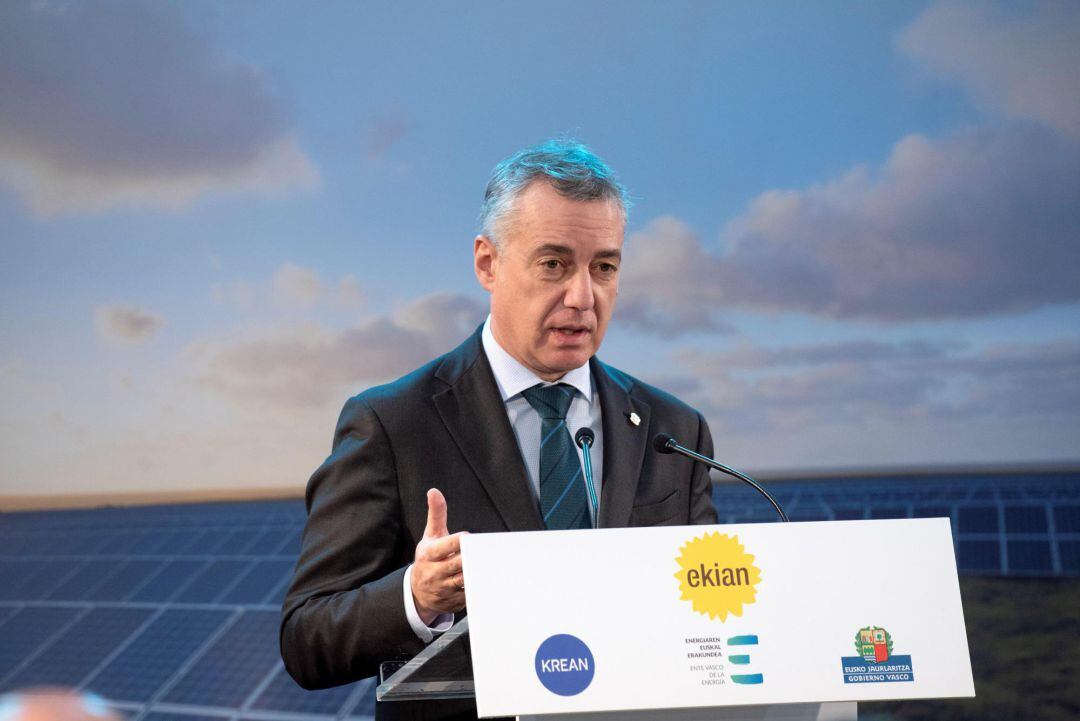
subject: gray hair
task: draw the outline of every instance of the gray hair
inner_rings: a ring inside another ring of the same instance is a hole
[[[631,203],[624,188],[610,168],[585,145],[570,139],[553,139],[517,152],[496,166],[487,185],[480,215],[481,232],[498,247],[502,245],[496,229],[512,211],[518,196],[532,183],[539,180],[546,181],[565,198],[578,201],[614,200],[620,205],[625,223]]]

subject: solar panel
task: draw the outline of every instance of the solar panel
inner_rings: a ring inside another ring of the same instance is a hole
[[[1005,528],[1008,533],[1046,533],[1048,529],[1046,506],[1010,505],[1005,507]]]
[[[1065,504],[1056,506],[1053,514],[1057,533],[1080,533],[1080,505]]]
[[[278,527],[262,530],[246,551],[250,554],[257,555],[274,555],[278,548],[282,546],[285,538],[292,530]]]
[[[1045,541],[1019,540],[1011,540],[1007,542],[1008,564],[1010,572],[1029,572],[1046,575],[1052,570],[1049,542]]]
[[[277,550],[277,555],[286,555],[294,558],[298,557],[301,549],[301,528],[291,528],[283,531],[284,542]]]
[[[201,533],[199,530],[179,530],[168,532],[162,535],[163,539],[162,548],[168,553],[178,555],[184,554],[187,550]]]
[[[16,556],[22,554],[30,542],[30,538],[28,535],[19,533],[5,533],[0,536],[0,547],[5,555],[12,556]]]
[[[350,718],[363,717],[374,718],[376,702],[376,685],[373,679],[368,679],[360,683],[368,683],[369,685],[350,714]]]
[[[210,503],[134,508],[0,514],[0,683],[63,682],[89,674],[85,688],[124,705],[124,710],[141,721],[199,720],[328,721],[338,717],[369,719],[374,712],[374,685],[369,679],[348,687],[317,692],[302,691],[283,671],[277,650],[277,609],[293,569],[305,510],[302,500],[241,503]],[[956,531],[958,568],[965,574],[1080,575],[1080,476],[912,477],[899,476],[801,481],[779,484],[793,520],[897,517],[951,517]],[[713,496],[725,522],[775,522],[775,514],[759,496],[740,484],[714,485]],[[175,607],[180,602],[214,603],[214,608]],[[98,622],[105,612],[115,615],[116,623]],[[23,616],[30,612],[54,617]]]
[[[182,588],[187,585],[198,572],[209,564],[205,561],[189,560],[175,560],[170,562],[160,570],[158,574],[137,591],[130,600],[134,601],[153,602],[167,601],[171,598]]]
[[[227,536],[229,531],[225,529],[215,529],[211,530],[206,530],[193,540],[191,544],[184,549],[183,553],[187,555],[205,555],[212,554]]]
[[[201,645],[226,621],[231,613],[221,610],[170,609],[165,611],[87,683],[87,688],[106,698],[125,701],[146,702],[173,676]]]
[[[214,553],[221,555],[238,555],[245,554],[248,548],[258,535],[259,531],[252,529],[238,529],[226,535],[220,544],[214,549]]]
[[[118,564],[112,560],[90,560],[51,591],[46,597],[51,600],[82,600],[85,595],[106,580],[118,570]]]
[[[958,568],[964,571],[975,572],[1000,573],[1002,568],[1000,549],[998,542],[994,541],[968,540],[959,540],[958,545]]]
[[[90,551],[96,552],[102,541],[102,534],[94,531],[59,533],[49,543],[41,544],[45,547],[37,551],[43,555],[77,555],[84,554]]]
[[[250,708],[256,710],[282,711],[300,713],[336,715],[350,696],[355,685],[347,685],[319,691],[306,691],[295,683],[282,666],[274,676],[270,683],[256,699]]]
[[[0,600],[17,600],[21,598],[20,590],[25,583],[27,578],[33,574],[40,572],[40,565],[36,562],[24,560],[5,560],[0,563],[0,578],[4,578],[4,582],[0,584]]]
[[[1069,574],[1080,574],[1080,540],[1058,540],[1059,555],[1063,572]]]
[[[85,600],[102,601],[120,601],[125,599],[154,575],[163,565],[160,561],[142,560],[131,560],[126,562],[121,562],[116,572],[95,588],[85,595]]]
[[[197,714],[176,713],[154,712],[143,717],[143,721],[227,721],[232,716],[216,716]]]
[[[266,601],[271,592],[290,576],[293,569],[294,563],[288,560],[264,560],[253,565],[245,575],[219,600],[223,603],[260,604]]]
[[[28,562],[31,567],[17,588],[12,589],[10,595],[6,594],[5,584],[0,584],[0,598],[6,599],[31,600],[41,600],[69,574],[73,572],[81,565],[83,561],[59,560],[39,560]]]
[[[213,562],[198,575],[175,598],[175,602],[202,603],[209,603],[215,601],[250,565],[250,561],[226,560],[219,560]]]
[[[822,511],[808,510],[798,510],[788,513],[789,520],[793,522],[806,521],[820,521],[827,520],[827,516]]]
[[[42,644],[59,631],[79,614],[81,609],[61,607],[25,607],[9,617],[0,628],[0,638],[4,639],[0,647],[0,680],[6,676],[18,665],[39,649]]]
[[[958,511],[958,533],[997,533],[999,530],[998,511],[996,506],[975,506],[973,507],[961,507]]]
[[[148,556],[160,554],[168,554],[173,551],[166,545],[165,540],[159,532],[151,530],[137,534],[132,540],[132,545],[123,551],[134,556]]]
[[[870,509],[870,519],[885,519],[908,518],[907,508],[902,506],[875,506]]]
[[[180,679],[164,698],[166,702],[195,704],[236,708],[243,704],[250,693],[281,663],[278,644],[279,613],[271,611],[247,611],[216,641]]]
[[[104,607],[93,609],[65,631],[28,665],[21,669],[4,684],[9,688],[28,687],[42,685],[76,686],[153,613],[149,609]]]
[[[109,534],[108,538],[95,552],[104,555],[117,555],[126,553],[131,549],[138,548],[138,542],[139,534],[129,531],[119,531]]]
[[[912,510],[912,517],[917,518],[933,518],[940,517],[951,518],[951,508],[947,506],[915,506]]]

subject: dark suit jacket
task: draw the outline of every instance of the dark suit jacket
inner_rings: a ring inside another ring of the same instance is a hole
[[[478,331],[456,349],[391,384],[369,389],[346,402],[336,430],[331,454],[310,479],[306,494],[308,514],[300,556],[283,607],[280,646],[287,670],[302,687],[313,689],[335,686],[374,675],[382,661],[413,656],[424,647],[409,626],[404,610],[403,576],[426,526],[426,490],[437,486],[448,500],[448,531],[488,532],[542,530],[543,520]],[[707,469],[678,455],[662,455],[651,450],[651,438],[662,430],[711,457],[712,440],[703,416],[678,400],[592,358],[589,364],[601,404],[604,458],[599,526],[611,527],[716,523]],[[632,411],[640,416],[640,426],[628,421]]]

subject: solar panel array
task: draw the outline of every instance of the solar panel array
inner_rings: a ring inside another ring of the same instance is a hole
[[[131,721],[197,721],[201,719],[260,721],[324,721],[374,717],[374,683],[369,679],[335,689],[311,692],[300,689],[285,672],[277,652],[279,609],[298,550],[305,509],[299,500],[0,514],[0,692],[39,685],[62,685],[95,692],[126,712]],[[1080,575],[1080,474],[919,478],[904,477],[783,482],[771,486],[793,520],[948,516],[952,521],[960,572],[1020,575]],[[726,483],[715,486],[714,496],[722,522],[773,521],[772,508],[747,486]]]
[[[280,606],[299,548],[304,509],[300,501],[279,501],[0,514],[0,692],[42,685],[61,685],[98,693],[134,721],[198,721],[202,719],[266,721],[315,721],[374,718],[374,685],[370,679],[330,690],[311,692],[299,688],[285,672],[277,649]]]
[[[784,481],[770,487],[792,521],[803,521],[943,517],[951,520],[959,573],[1025,576],[1080,576],[1080,472],[998,475],[886,476],[826,480]],[[777,517],[770,505],[747,486],[736,482],[716,485],[713,496],[723,522],[773,521]]]

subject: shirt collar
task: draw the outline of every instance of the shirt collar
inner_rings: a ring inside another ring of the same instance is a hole
[[[483,348],[491,366],[503,403],[525,390],[538,384],[549,384],[510,355],[496,340],[491,329],[492,320],[490,314],[483,325],[482,336]],[[570,370],[556,382],[568,384],[580,392],[586,401],[591,404],[593,397],[590,367],[587,362],[580,367]]]

